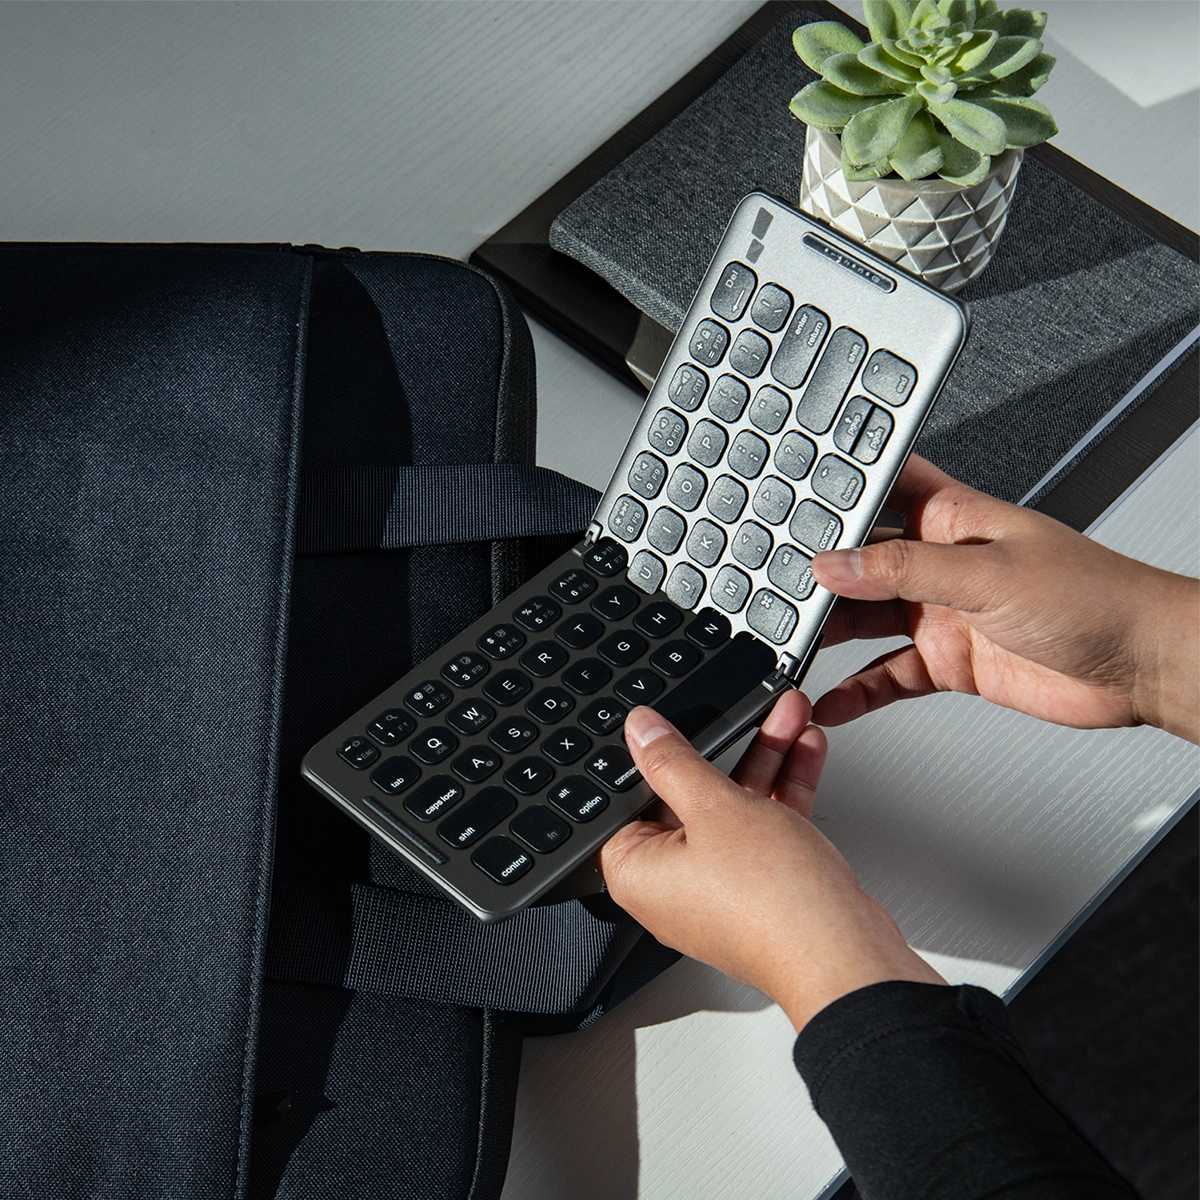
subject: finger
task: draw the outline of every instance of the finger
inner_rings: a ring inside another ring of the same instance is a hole
[[[662,851],[676,841],[682,843],[683,836],[681,831],[658,822],[635,820],[622,827],[599,850],[600,873],[610,893],[620,904],[620,897],[637,893],[646,877],[653,875],[656,861],[660,861]]]
[[[790,749],[776,784],[774,798],[807,819],[811,817],[817,789],[827,756],[828,744],[824,731],[811,725],[803,730]]]
[[[822,631],[822,645],[826,647],[853,640],[867,640],[910,635],[910,611],[905,601],[899,600],[877,602],[852,600],[843,598],[837,601]]]
[[[771,795],[779,772],[791,748],[811,718],[811,704],[802,693],[790,689],[780,696],[755,737],[729,776],[734,782],[765,797]]]
[[[956,481],[919,455],[911,454],[903,466],[892,487],[886,507],[905,518],[907,524],[941,491],[950,486],[959,486]]]
[[[923,659],[915,646],[907,646],[883,656],[833,688],[816,702],[813,711],[813,720],[823,726],[841,725],[900,700],[931,694],[939,690],[929,674]]]

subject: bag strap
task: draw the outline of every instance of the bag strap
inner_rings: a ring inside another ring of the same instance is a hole
[[[579,532],[587,528],[600,497],[597,491],[553,470],[526,464],[498,463],[315,467],[301,471],[296,553],[305,555],[374,548],[399,549],[420,546],[513,539]]]

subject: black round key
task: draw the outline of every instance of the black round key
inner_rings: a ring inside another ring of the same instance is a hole
[[[721,645],[729,638],[732,628],[728,618],[712,609],[704,609],[686,628],[684,634],[703,649],[708,650],[714,649]]]
[[[532,722],[523,717],[511,717],[499,723],[489,736],[489,740],[505,753],[512,754],[517,753],[538,737],[540,731]]]
[[[678,640],[666,644],[655,651],[650,658],[650,665],[668,677],[676,678],[688,673],[700,662],[702,656],[695,646],[687,642]]]
[[[582,570],[569,569],[550,584],[549,590],[556,599],[567,604],[577,603],[597,588],[596,578]]]
[[[405,704],[420,716],[431,716],[453,700],[453,693],[441,681],[429,680],[409,692],[404,698]]]
[[[389,795],[395,795],[410,787],[420,776],[420,768],[407,757],[398,756],[389,758],[373,771],[371,775],[372,782],[382,791]]]
[[[491,786],[482,790],[459,808],[437,827],[437,835],[453,847],[464,848],[474,843],[516,809],[518,802],[513,796],[500,787]]]
[[[379,750],[367,740],[366,736],[356,735],[347,740],[338,750],[339,757],[357,769],[363,769],[375,762],[379,756]]]
[[[389,746],[394,745],[401,739],[411,733],[415,728],[415,720],[401,709],[388,709],[373,720],[367,730],[371,737],[383,745]]]
[[[684,615],[675,606],[665,602],[657,602],[644,608],[634,619],[633,624],[643,634],[656,639],[667,636],[677,628],[682,621]]]
[[[599,736],[606,736],[622,726],[628,711],[623,704],[611,698],[602,698],[589,704],[579,716],[579,723],[590,732]]]
[[[460,688],[468,688],[486,675],[490,669],[488,662],[480,655],[473,652],[463,652],[442,666],[441,673],[443,677]]]
[[[545,788],[553,780],[554,771],[550,764],[537,757],[525,757],[514,764],[505,773],[503,778],[507,784],[522,795],[531,795]]]
[[[592,658],[583,658],[562,673],[562,681],[565,685],[581,695],[590,695],[604,687],[612,677],[612,670],[598,659]]]
[[[592,782],[583,776],[571,776],[552,788],[548,796],[549,802],[555,807],[577,822],[584,823],[593,819],[609,805],[609,797]]]
[[[540,678],[548,677],[560,669],[568,660],[568,653],[556,642],[542,641],[533,645],[523,653],[519,661],[522,667],[531,674]]]
[[[585,769],[609,789],[619,792],[627,791],[641,781],[642,776],[634,765],[632,757],[624,746],[609,745],[601,747],[590,756],[585,763]]]
[[[441,727],[432,727],[419,734],[409,745],[410,752],[422,762],[432,765],[440,762],[458,747],[458,740],[448,729]]]
[[[647,650],[647,642],[637,634],[628,630],[621,630],[611,635],[599,644],[597,648],[599,654],[616,667],[625,667],[636,661]]]
[[[469,748],[453,760],[451,767],[454,772],[469,783],[478,783],[493,773],[500,767],[502,760],[500,755],[489,747],[477,745]]]
[[[589,570],[602,577],[609,578],[621,573],[628,565],[628,556],[624,547],[612,539],[603,538],[583,554],[583,561]]]
[[[662,692],[666,685],[662,678],[647,668],[638,668],[624,676],[614,685],[614,692],[632,705],[648,704]]]
[[[463,787],[447,775],[439,775],[431,778],[411,793],[404,803],[405,809],[420,821],[427,822],[446,813],[461,800],[465,793]]]
[[[554,851],[570,836],[570,828],[568,824],[545,807],[539,804],[528,808],[513,818],[509,825],[509,830],[523,842],[535,851],[545,854]]]
[[[522,699],[532,688],[532,681],[518,670],[508,670],[495,675],[484,687],[484,693],[489,699],[502,706],[512,705]]]
[[[541,689],[526,703],[526,711],[537,720],[545,724],[556,723],[570,713],[575,706],[575,700],[561,688],[551,686]]]
[[[537,632],[548,627],[558,620],[562,613],[562,609],[558,604],[546,597],[533,597],[517,608],[513,615],[516,622],[528,630]]]
[[[467,735],[474,734],[488,725],[495,717],[495,710],[485,701],[475,698],[461,700],[446,716],[447,722],[460,733]]]
[[[604,590],[591,601],[591,608],[600,615],[610,621],[619,621],[636,610],[641,602],[635,590],[623,585],[615,585]]]
[[[531,855],[511,840],[503,837],[492,837],[472,853],[471,860],[477,867],[499,884],[509,885],[532,869],[534,861]]]
[[[555,631],[556,638],[564,644],[573,649],[581,649],[590,645],[603,635],[606,627],[598,618],[589,613],[580,613],[559,625]]]
[[[478,647],[493,659],[504,659],[510,657],[525,643],[525,636],[521,631],[513,626],[501,623],[481,635],[477,642]]]
[[[541,744],[541,753],[554,762],[560,765],[567,765],[576,761],[591,749],[592,742],[582,731],[572,725],[560,729]]]

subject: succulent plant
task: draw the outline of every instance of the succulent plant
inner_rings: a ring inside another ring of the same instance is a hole
[[[964,186],[979,182],[989,171],[992,157],[1008,149],[1030,147],[1054,135],[1058,129],[1048,109],[1030,96],[1045,83],[1056,59],[1043,52],[1040,36],[1047,14],[1020,9],[1000,10],[992,0],[867,0],[863,4],[872,42],[864,44],[852,31],[835,22],[816,22],[797,29],[792,38],[798,56],[823,78],[803,88],[791,101],[790,111],[810,126],[841,134],[843,171],[849,180],[867,180],[895,173],[908,180],[936,175]]]

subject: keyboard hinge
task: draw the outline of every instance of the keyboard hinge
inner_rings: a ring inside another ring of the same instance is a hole
[[[771,683],[777,686],[787,684],[794,687],[799,685],[820,648],[821,639],[819,636],[814,642],[803,659],[798,658],[787,651],[780,654],[775,673],[771,678]]]
[[[591,547],[598,539],[602,532],[602,526],[597,522],[592,522],[588,527],[585,533],[582,548],[585,550]]]

